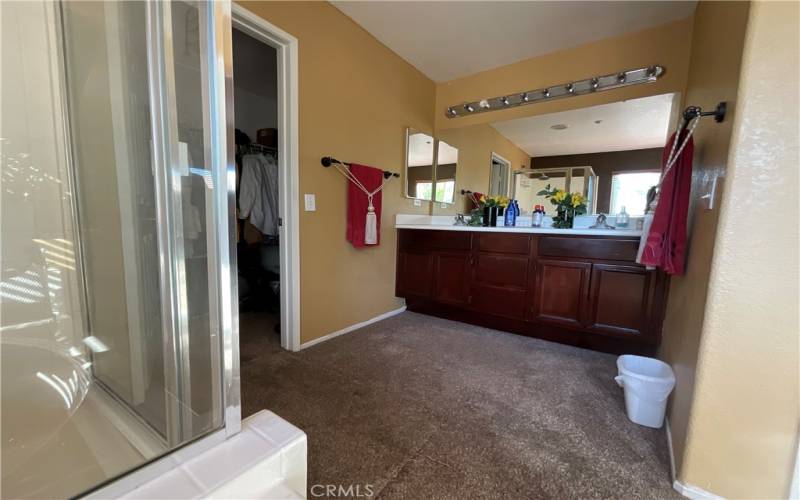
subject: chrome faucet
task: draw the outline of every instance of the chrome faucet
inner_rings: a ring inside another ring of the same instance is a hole
[[[602,213],[597,216],[596,224],[589,227],[589,229],[616,229],[615,226],[607,225],[607,215]]]
[[[464,217],[465,217],[464,214],[456,214],[455,216],[455,220],[454,225],[457,226],[466,226],[467,224]]]

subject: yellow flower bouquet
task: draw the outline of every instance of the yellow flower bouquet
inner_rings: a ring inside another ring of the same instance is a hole
[[[502,216],[504,207],[507,207],[510,201],[508,197],[500,195],[494,196],[488,196],[484,195],[479,198],[480,206],[479,210],[482,214],[482,226],[496,226],[498,216]]]
[[[570,193],[563,189],[553,188],[548,184],[545,189],[538,192],[537,195],[544,196],[555,206],[557,215],[553,218],[553,228],[572,228],[575,215],[581,215],[587,212],[586,197],[579,193]]]
[[[482,207],[507,207],[509,202],[509,198],[500,195],[494,196],[490,196],[482,195],[479,201]]]

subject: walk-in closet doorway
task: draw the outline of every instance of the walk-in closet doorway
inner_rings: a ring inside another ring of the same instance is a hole
[[[232,251],[237,254],[239,309],[239,334],[240,356],[243,363],[256,354],[248,351],[253,345],[266,340],[280,344],[283,349],[295,351],[300,349],[299,311],[299,204],[297,102],[297,39],[238,5],[233,4],[231,44],[233,66],[233,80],[228,86],[233,92],[233,100],[227,99],[227,121],[235,128],[237,186],[236,221],[231,236]]]

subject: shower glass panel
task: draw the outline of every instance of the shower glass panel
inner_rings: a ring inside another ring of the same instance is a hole
[[[2,13],[2,186],[2,242],[0,289],[0,345],[2,376],[2,492],[2,498],[63,498],[77,496],[224,425],[217,248],[227,236],[216,223],[226,212],[217,205],[221,166],[213,164],[224,144],[212,143],[212,129],[221,121],[212,108],[214,71],[207,63],[216,56],[208,35],[214,24],[212,2],[0,2]]]

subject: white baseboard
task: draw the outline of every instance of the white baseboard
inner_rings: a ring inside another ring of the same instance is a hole
[[[299,346],[301,350],[350,332],[354,331],[369,325],[383,320],[399,314],[406,310],[406,305],[399,308],[388,312],[367,320],[344,328],[318,338],[304,343]]]
[[[693,500],[725,500],[724,498],[695,486],[683,483],[676,479],[673,483],[673,489],[683,496]]]
[[[683,496],[693,500],[724,500],[724,497],[722,497],[690,484],[686,484],[678,480],[676,475],[677,473],[676,469],[674,452],[672,435],[668,418],[665,417],[665,426],[667,437],[670,462],[670,470],[673,489]]]
[[[668,417],[665,417],[665,426],[668,444],[668,448],[670,463],[670,469],[671,479],[675,484],[676,478],[676,469],[673,442],[670,425]]]

